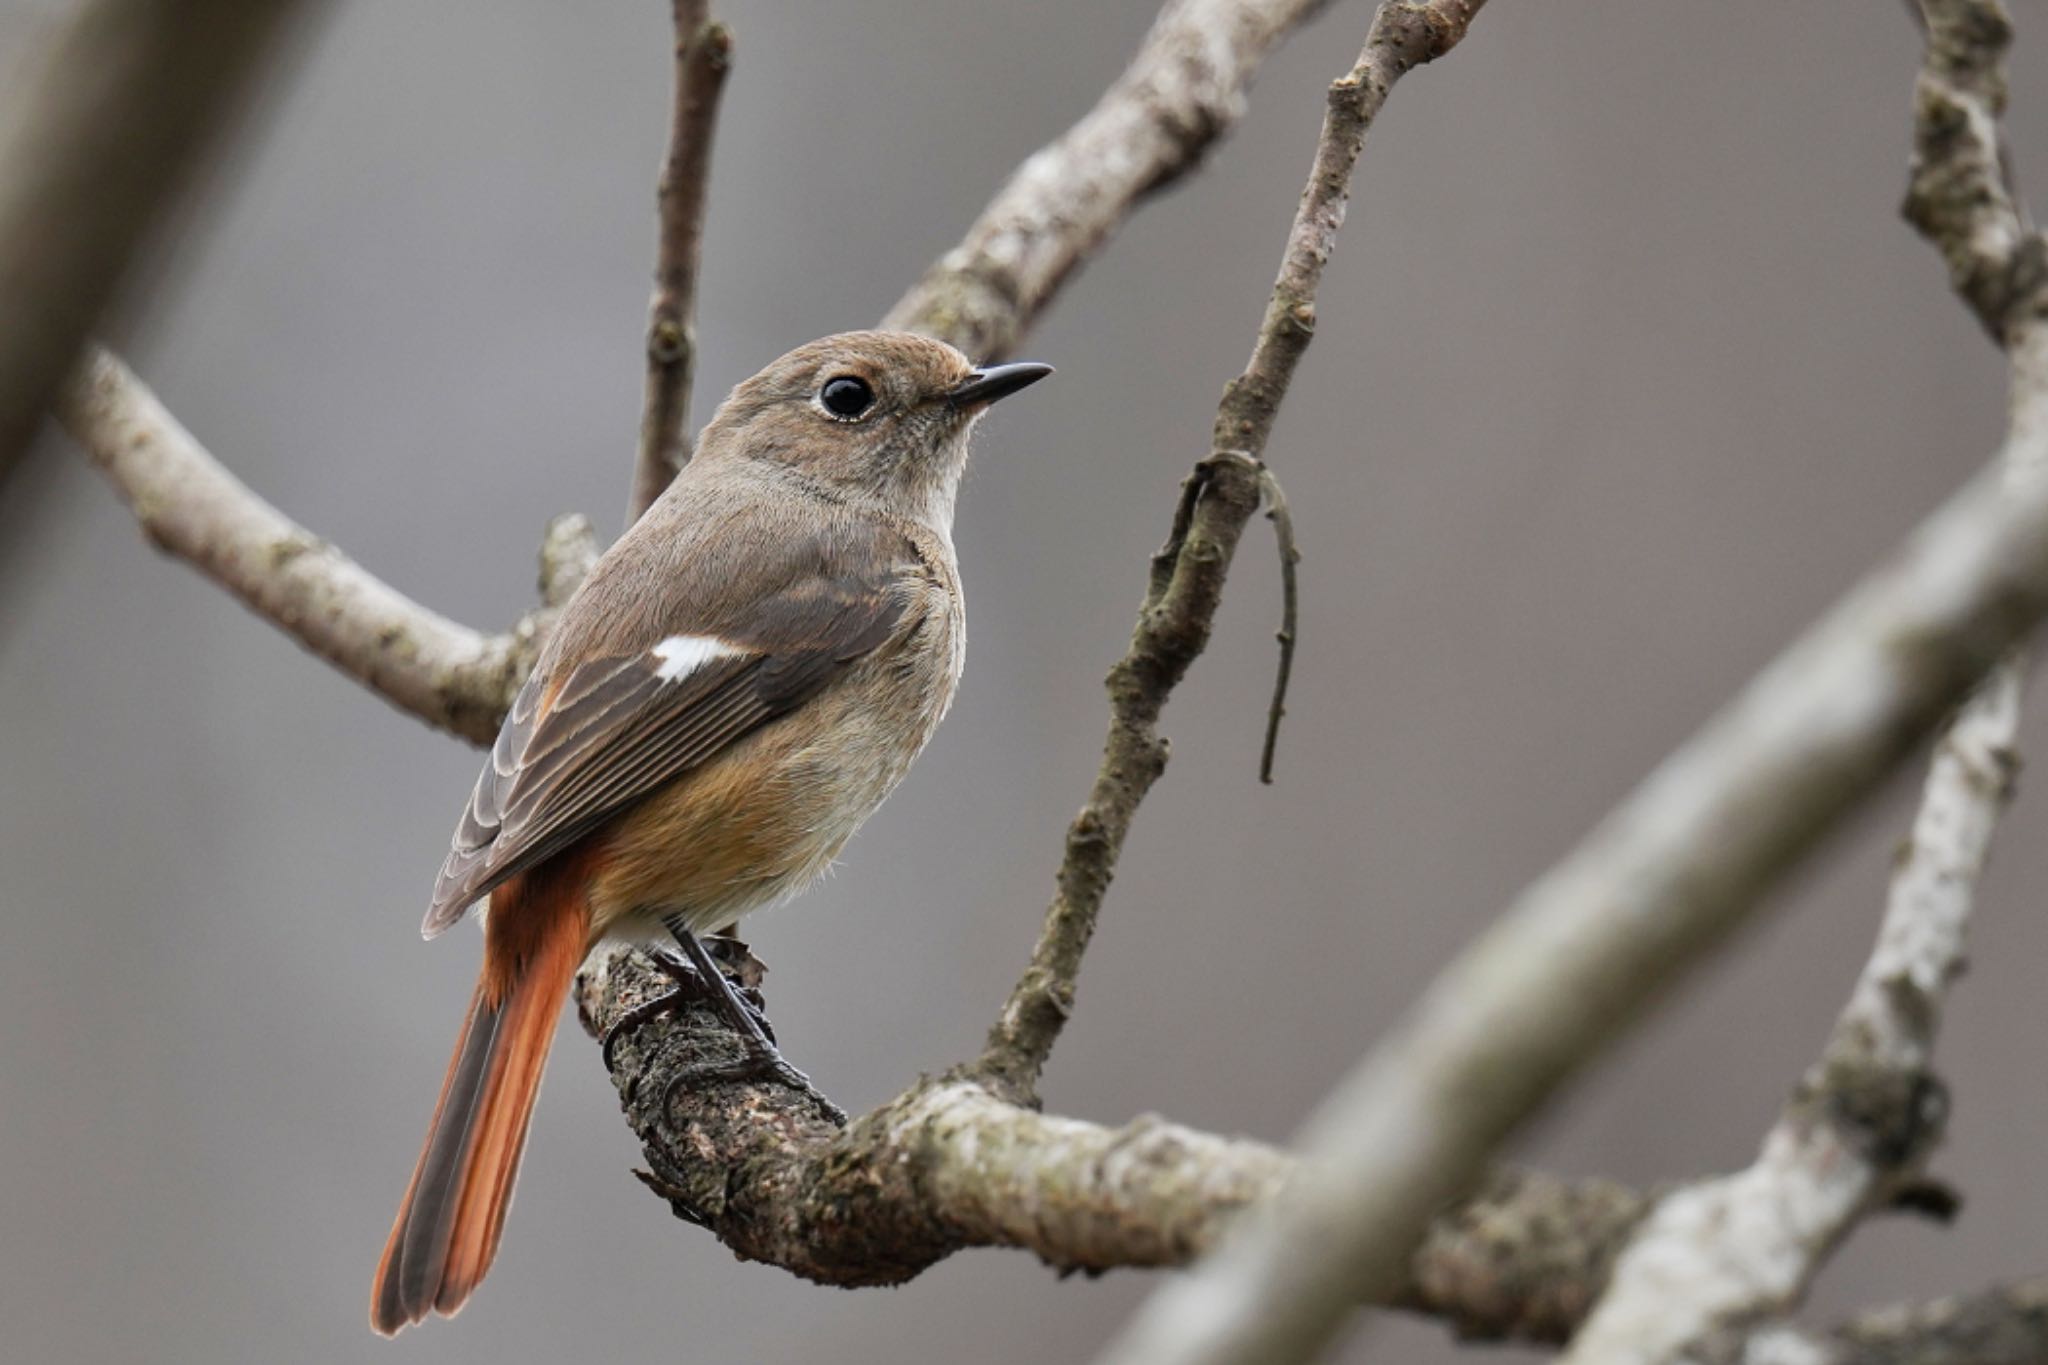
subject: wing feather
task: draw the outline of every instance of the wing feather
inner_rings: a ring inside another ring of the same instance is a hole
[[[431,938],[460,920],[469,906],[496,886],[567,847],[627,806],[815,695],[840,671],[885,643],[898,628],[910,595],[898,589],[911,566],[895,561],[872,575],[840,574],[787,581],[761,608],[757,639],[721,639],[716,650],[688,641],[694,668],[678,670],[674,635],[643,650],[586,660],[569,671],[551,695],[539,669],[517,696],[460,821],[421,931]]]

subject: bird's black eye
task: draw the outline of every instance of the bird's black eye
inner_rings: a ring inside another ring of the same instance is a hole
[[[844,419],[857,418],[868,410],[874,402],[874,392],[866,381],[856,376],[842,375],[827,380],[819,391],[819,400],[829,413]]]

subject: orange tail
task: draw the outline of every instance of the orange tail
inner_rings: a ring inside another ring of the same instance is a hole
[[[582,867],[545,867],[500,887],[491,898],[484,967],[419,1160],[375,1275],[370,1321],[377,1332],[388,1336],[436,1311],[450,1317],[462,1307],[490,1267],[509,1205],[532,1111],[563,1000],[585,953],[590,914],[582,888]]]

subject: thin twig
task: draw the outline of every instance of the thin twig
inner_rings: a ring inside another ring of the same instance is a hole
[[[71,435],[132,508],[142,529],[159,549],[184,559],[308,649],[399,708],[475,743],[489,743],[539,647],[553,614],[586,571],[597,553],[589,525],[582,517],[557,518],[542,549],[543,606],[502,634],[486,635],[456,624],[390,588],[338,550],[276,510],[214,460],[117,358],[94,350],[61,398],[58,415]]]
[[[235,0],[88,0],[68,7],[50,41],[0,103],[7,115],[0,127],[0,479],[4,479],[36,433],[103,311],[117,298],[137,249],[237,111],[310,4]]]
[[[1152,561],[1150,584],[1129,649],[1108,675],[1111,721],[1103,759],[1086,803],[1069,828],[1055,893],[1030,962],[993,1027],[976,1070],[1017,1096],[1031,1095],[1073,1004],[1076,977],[1135,810],[1164,769],[1169,746],[1156,725],[1168,696],[1206,644],[1228,569],[1243,528],[1260,504],[1262,459],[1277,411],[1314,331],[1316,290],[1345,215],[1351,175],[1371,125],[1398,76],[1454,47],[1481,0],[1440,0],[1435,4],[1383,3],[1357,66],[1333,83],[1314,166],[1288,236],[1280,269],[1245,371],[1227,386],[1213,425],[1212,450],[1185,487],[1168,544]]]
[[[642,422],[627,524],[631,524],[662,493],[691,456],[688,407],[696,356],[694,304],[699,271],[711,155],[722,90],[731,59],[732,35],[726,25],[708,20],[709,0],[674,0],[675,84],[671,134],[658,185],[659,236],[655,280],[646,340],[647,372]]]
[[[1137,204],[1199,167],[1203,156],[1242,116],[1250,78],[1280,39],[1325,7],[1329,0],[1168,0],[1127,68],[1090,111],[1068,131],[1024,161],[956,245],[889,312],[883,325],[938,336],[978,359],[994,359],[1008,353],[1074,270],[1103,246]]]
[[[1260,782],[1272,784],[1276,746],[1292,670],[1298,630],[1298,565],[1301,558],[1290,509],[1280,482],[1268,466],[1260,470],[1260,483],[1267,507],[1266,515],[1273,524],[1280,560],[1283,602],[1281,627],[1276,634],[1279,657],[1260,761]]]

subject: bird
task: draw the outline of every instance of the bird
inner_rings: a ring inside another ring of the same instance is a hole
[[[964,664],[964,610],[951,526],[971,432],[990,405],[1052,373],[1039,362],[978,365],[946,343],[910,333],[866,330],[826,337],[793,350],[737,386],[701,431],[695,454],[662,495],[598,561],[562,613],[506,717],[459,822],[421,930],[433,939],[485,899],[483,963],[427,1135],[374,1277],[370,1323],[387,1337],[435,1312],[451,1317],[470,1299],[496,1254],[558,1014],[581,962],[599,941],[675,942],[740,1029],[752,1064],[796,1075],[697,940],[797,894],[825,871],[855,831],[897,785],[947,712]]]

